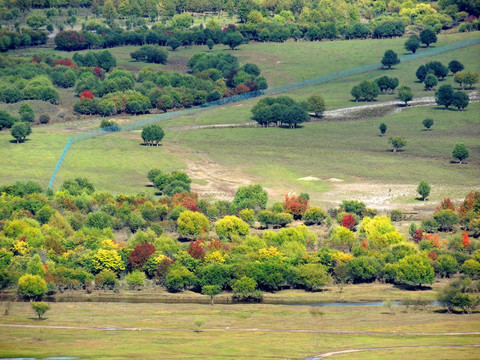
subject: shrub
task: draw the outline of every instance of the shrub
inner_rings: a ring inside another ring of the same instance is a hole
[[[41,299],[47,291],[47,286],[45,281],[41,276],[37,275],[26,274],[19,278],[18,283],[18,291],[19,295],[26,299],[33,300]]]
[[[249,225],[242,220],[235,216],[226,216],[222,219],[218,220],[215,224],[215,231],[220,238],[227,239],[232,239],[232,237],[241,236],[246,236],[249,232],[250,228]]]
[[[439,227],[439,230],[443,231],[447,231],[451,230],[452,227],[459,222],[459,216],[453,211],[449,209],[445,209],[447,210],[441,210],[437,212],[434,214],[434,218]]]
[[[322,265],[318,264],[306,264],[297,266],[295,270],[295,283],[302,286],[306,289],[310,291],[317,291],[332,281],[331,277],[327,273]]]
[[[473,259],[469,259],[464,262],[461,268],[462,273],[463,273],[475,279],[479,278],[480,276],[480,262],[477,262],[479,261]]]
[[[134,290],[143,287],[145,284],[146,277],[144,272],[136,270],[134,270],[134,271],[128,274],[125,278],[125,280],[129,287]]]
[[[254,279],[244,276],[239,279],[234,283],[232,287],[233,293],[233,301],[261,301],[263,297],[262,293],[256,290],[257,283]]]
[[[44,314],[50,309],[50,305],[44,302],[31,302],[31,306],[33,310],[34,310],[38,317],[38,319],[41,319]]]
[[[323,220],[327,217],[327,213],[322,209],[318,207],[309,207],[311,208],[307,209],[303,217],[304,218],[302,218],[306,225],[321,224]]]
[[[103,270],[95,276],[95,287],[98,289],[113,289],[118,282],[116,275],[113,271],[109,270]]]
[[[188,210],[181,213],[177,221],[177,230],[179,234],[187,238],[191,237],[195,237],[199,235],[204,232],[209,232],[209,223],[207,218],[201,213]]]
[[[165,281],[165,285],[168,291],[173,292],[177,292],[182,291],[195,284],[196,278],[194,274],[184,266],[180,266],[176,265],[177,266],[171,266],[168,271]]]
[[[42,124],[48,124],[50,121],[50,116],[47,114],[41,114],[39,117],[39,122]]]

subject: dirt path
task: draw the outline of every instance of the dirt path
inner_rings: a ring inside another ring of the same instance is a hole
[[[337,355],[353,353],[357,352],[370,351],[384,350],[407,349],[417,349],[440,348],[461,348],[476,347],[480,347],[480,344],[474,344],[470,345],[429,345],[407,346],[403,346],[381,347],[363,348],[357,349],[352,349],[337,351],[320,354],[312,357],[307,358],[304,360],[314,360],[321,359],[332,356]]]
[[[225,328],[209,328],[201,329],[202,332],[222,332],[226,331],[237,332],[264,332],[295,333],[306,333],[359,335],[377,335],[400,336],[457,336],[480,335],[480,332],[398,332],[394,331],[388,332],[362,331],[334,330],[297,329],[283,329],[261,328],[233,328],[227,327]],[[53,329],[82,330],[115,331],[147,331],[168,332],[172,331],[177,332],[185,332],[196,331],[196,329],[180,328],[154,328],[150,327],[146,328],[120,327],[104,327],[82,326],[56,325],[40,325],[18,324],[0,324],[0,327],[11,328],[30,328]]]

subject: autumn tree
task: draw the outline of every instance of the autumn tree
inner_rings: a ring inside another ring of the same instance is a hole
[[[217,234],[220,238],[227,239],[232,239],[232,237],[245,236],[249,233],[250,227],[249,225],[239,218],[235,216],[226,216],[216,222],[214,227]]]
[[[207,218],[201,213],[188,210],[183,212],[182,212],[177,220],[177,230],[180,235],[186,238],[193,238],[205,232],[209,232],[209,222]]]
[[[153,245],[147,243],[143,243],[136,246],[129,256],[129,261],[133,268],[138,269],[142,269],[145,264],[150,256],[155,253],[155,249]]]

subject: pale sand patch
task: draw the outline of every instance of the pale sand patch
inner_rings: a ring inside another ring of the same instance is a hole
[[[330,178],[326,181],[333,182],[343,182],[344,180],[336,178]]]
[[[299,181],[321,181],[321,179],[317,177],[311,176],[308,176],[306,177],[296,179]]]

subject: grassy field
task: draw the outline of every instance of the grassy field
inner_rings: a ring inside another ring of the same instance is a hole
[[[430,332],[428,333],[478,331],[480,327],[480,314],[459,315],[437,312],[434,306],[422,311],[405,311],[403,307],[395,306],[390,311],[383,307],[326,307],[321,309],[304,306],[264,305],[220,305],[168,304],[68,303],[54,303],[43,321],[36,321],[28,303],[13,303],[10,308],[10,315],[0,318],[0,355],[6,357],[19,357],[76,356],[81,358],[114,359],[159,357],[169,359],[185,358],[226,359],[230,358],[247,359],[256,358],[297,359],[331,351],[368,347],[449,345],[478,344],[478,335],[414,335],[398,333]],[[463,357],[473,359],[477,353],[475,348],[452,349],[446,348],[440,353],[451,358],[460,351]],[[381,354],[383,359],[395,359],[397,353],[405,353],[405,348],[394,351],[381,351],[377,353],[356,353],[355,358],[362,359]],[[74,328],[35,328],[3,327],[4,324],[14,324],[68,327]],[[408,359],[423,359],[431,354],[429,350],[409,353]],[[144,329],[133,333],[127,330],[105,331],[90,328],[126,328]],[[197,320],[202,321],[201,332],[194,332]]]
[[[332,178],[343,180],[342,185],[360,183],[383,184],[396,203],[411,203],[414,198],[414,188],[422,178],[434,186],[431,198],[437,200],[445,196],[461,197],[478,184],[480,156],[478,141],[480,130],[478,116],[479,104],[470,104],[466,112],[444,111],[436,107],[411,108],[376,119],[332,122],[312,122],[297,130],[248,128],[191,130],[191,126],[226,123],[244,123],[250,120],[250,108],[257,100],[253,100],[209,110],[189,116],[162,122],[167,134],[162,147],[156,148],[142,147],[139,131],[111,135],[74,144],[69,152],[54,184],[56,189],[64,179],[79,176],[91,178],[98,190],[134,193],[145,190],[145,174],[151,167],[158,167],[166,171],[203,167],[214,176],[235,171],[236,183],[260,183],[269,188],[273,199],[280,201],[286,192],[311,192],[314,202],[324,202],[319,197],[327,191],[337,189],[339,185],[324,180]],[[392,48],[402,55],[403,39],[321,42],[291,42],[284,44],[243,44],[236,53],[241,61],[257,62],[274,86],[365,64],[378,62],[385,49]],[[19,145],[12,143],[8,132],[0,132],[0,139],[3,157],[0,183],[8,183],[21,179],[37,179],[45,186],[69,136],[99,126],[99,117],[36,127],[27,144]],[[411,85],[416,96],[433,96],[433,92],[425,92],[415,80],[414,72],[419,65],[431,60],[440,60],[445,63],[455,58],[464,63],[467,69],[479,71],[478,57],[480,46],[474,46],[442,55],[401,64],[390,71],[382,70],[350,77],[314,87],[299,89],[288,94],[298,99],[304,99],[312,93],[321,93],[326,99],[328,109],[362,104],[351,101],[350,87],[364,79],[370,79],[384,74],[400,77],[400,83]],[[469,164],[461,166],[449,163],[452,146],[461,140],[471,149]],[[185,70],[184,64],[200,47],[192,47],[170,52],[171,66]],[[391,154],[388,142],[388,136],[405,136],[408,143],[403,153]],[[440,35],[438,46],[478,36],[478,33]],[[119,60],[120,64],[128,62],[137,69],[145,64],[129,62],[129,47],[110,49]],[[357,196],[356,189],[342,189],[335,197],[335,201]],[[421,120],[430,116],[436,121],[431,132],[422,131]],[[387,136],[378,138],[378,125],[384,121],[388,127]],[[198,184],[210,182],[206,176],[193,173],[194,181]],[[316,176],[323,181],[297,181],[306,176]],[[379,101],[395,99],[395,95],[380,95]],[[408,190],[395,193],[398,184],[409,186]],[[121,117],[121,121],[135,121],[149,116],[131,118]],[[51,49],[43,49],[63,56],[72,54],[57,52]],[[71,96],[67,93],[64,100],[66,107]],[[442,83],[453,83],[452,75]],[[51,108],[44,107],[41,111],[54,112]],[[16,111],[15,105],[8,105],[9,110]],[[221,177],[220,182],[233,180]],[[355,142],[351,141],[351,134],[355,134]],[[275,58],[263,59],[266,54]],[[215,51],[225,51],[216,46]],[[32,53],[40,49],[29,49]]]
[[[309,191],[313,193],[324,190],[328,183],[298,181],[302,177],[313,176],[324,180],[334,177],[350,182],[361,180],[369,182],[389,184],[417,184],[422,178],[433,185],[432,197],[441,198],[445,193],[436,191],[445,186],[452,194],[459,195],[478,185],[480,157],[478,140],[480,133],[479,104],[471,104],[466,112],[445,111],[435,107],[411,108],[379,119],[337,122],[314,122],[306,124],[300,129],[262,128],[208,129],[181,132],[176,139],[188,148],[205,154],[224,167],[239,168],[268,187]],[[450,163],[452,147],[460,141],[465,143],[470,150],[469,164],[464,165]],[[388,142],[388,136],[403,136],[408,140],[404,151],[394,154]],[[430,116],[435,122],[431,132],[423,131],[421,121]],[[388,127],[386,136],[379,137],[378,125],[383,121]],[[350,137],[355,133],[355,141]]]

